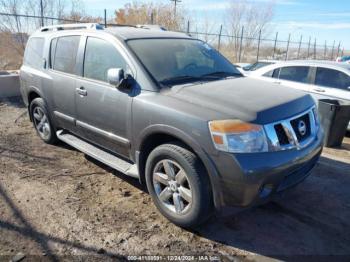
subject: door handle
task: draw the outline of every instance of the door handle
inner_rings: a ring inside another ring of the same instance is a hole
[[[87,96],[87,89],[86,91],[84,87],[79,87],[81,88],[76,88],[77,93],[81,96]]]
[[[281,83],[280,81],[276,81],[272,83],[278,84],[282,84]]]
[[[321,88],[314,88],[313,90],[317,92],[325,92],[325,90]]]

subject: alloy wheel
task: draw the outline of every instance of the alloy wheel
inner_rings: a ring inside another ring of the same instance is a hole
[[[47,140],[50,138],[51,132],[50,124],[49,123],[48,118],[41,107],[37,106],[33,109],[33,119],[35,127],[39,134],[42,139]]]
[[[174,161],[167,159],[165,159],[158,162],[155,166],[153,173],[153,185],[157,196],[161,204],[169,210],[177,214],[183,214],[187,212],[191,206],[192,202],[192,191],[191,186],[189,180],[185,171],[179,164]]]

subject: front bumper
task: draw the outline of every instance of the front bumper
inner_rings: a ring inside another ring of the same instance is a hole
[[[260,153],[238,154],[232,154],[220,152],[216,155],[211,155],[211,158],[217,168],[220,179],[221,202],[217,209],[221,210],[224,207],[247,207],[261,203],[266,201],[274,195],[279,192],[294,186],[302,181],[308,176],[320,157],[323,146],[323,132],[320,128],[314,141],[304,148],[300,149],[294,149],[276,152]]]

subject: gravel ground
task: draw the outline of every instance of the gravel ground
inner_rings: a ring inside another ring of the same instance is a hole
[[[26,114],[26,110],[19,102],[0,102],[0,261],[24,257],[24,261],[37,260],[72,260],[127,259],[127,255],[219,255],[221,260],[246,259],[250,260],[275,259],[297,260],[314,256],[319,260],[325,255],[339,255],[338,259],[350,259],[350,138],[345,138],[342,148],[336,149],[325,149],[320,161],[310,177],[297,187],[263,206],[243,211],[231,217],[221,218],[214,217],[206,224],[192,231],[187,231],[171,224],[158,213],[145,189],[139,185],[137,180],[125,177],[64,144],[53,146],[45,144],[38,138]]]

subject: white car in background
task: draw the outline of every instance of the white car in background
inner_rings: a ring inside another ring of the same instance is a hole
[[[276,62],[273,64],[262,67],[250,73],[249,77],[256,78],[282,85],[281,87],[285,86],[297,89],[311,94],[315,100],[322,99],[335,99],[344,100],[350,103],[350,64],[325,61],[300,60],[302,61],[284,61]],[[350,123],[347,129],[350,130]]]
[[[259,60],[254,63],[245,65],[246,66],[241,66],[240,72],[244,75],[247,76],[251,73],[257,70],[266,66],[274,64],[280,61],[274,60]]]

